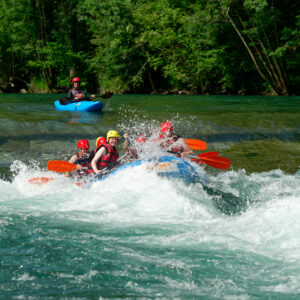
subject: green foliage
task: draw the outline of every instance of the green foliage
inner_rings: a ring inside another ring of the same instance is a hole
[[[241,91],[248,93],[275,92],[279,94],[299,92],[300,80],[299,72],[300,18],[296,1],[244,0],[191,0],[64,0],[2,0],[0,4],[0,81],[3,87],[11,78],[20,80],[24,86],[29,85],[33,91],[34,86],[51,91],[58,88],[68,89],[70,85],[70,77],[79,75],[88,90],[143,93],[170,90],[174,91],[185,90],[195,93],[237,93]]]

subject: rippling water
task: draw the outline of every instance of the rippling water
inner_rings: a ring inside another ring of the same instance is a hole
[[[53,96],[29,95],[0,95],[1,132],[0,137],[0,165],[3,178],[0,182],[0,289],[2,298],[65,298],[96,299],[100,298],[239,299],[298,299],[300,294],[300,254],[299,250],[300,218],[299,125],[300,98],[277,98],[251,97],[240,97],[116,96],[104,103],[105,108],[102,114],[76,114],[53,111]],[[64,176],[46,171],[46,162],[51,159],[68,159],[75,150],[76,140],[85,136],[93,143],[98,135],[103,135],[108,129],[117,128],[120,132],[129,131],[132,136],[142,131],[151,132],[165,119],[172,120],[177,131],[185,137],[202,139],[208,142],[208,150],[215,150],[232,160],[232,170],[224,171],[194,164],[201,175],[201,182],[189,183],[178,180],[166,180],[140,167],[117,173],[104,181],[94,183],[88,188],[78,186]],[[55,178],[44,185],[29,184],[29,179],[42,176]]]

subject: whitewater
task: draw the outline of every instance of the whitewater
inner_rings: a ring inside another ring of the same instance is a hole
[[[51,297],[66,296],[94,297],[98,296],[121,297],[139,297],[178,298],[193,297],[239,299],[271,296],[290,299],[299,295],[300,257],[299,225],[300,211],[299,195],[300,189],[300,174],[288,175],[279,170],[248,175],[243,171],[230,171],[214,176],[206,174],[205,167],[197,165],[202,175],[207,176],[205,184],[198,182],[190,184],[180,180],[163,179],[140,167],[117,173],[103,181],[96,182],[87,188],[80,187],[63,175],[52,173],[54,180],[42,185],[31,184],[28,179],[48,175],[47,171],[17,161],[11,166],[16,175],[11,182],[0,180],[1,252],[2,277],[0,286],[3,296],[30,297],[46,295]],[[228,195],[234,195],[239,203],[232,203],[232,212],[226,201]],[[204,187],[210,188],[208,193]],[[214,195],[212,191],[220,191]]]

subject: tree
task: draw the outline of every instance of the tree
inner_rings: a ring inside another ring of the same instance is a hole
[[[289,75],[286,58],[286,52],[288,43],[285,39],[287,30],[286,24],[290,23],[293,27],[295,23],[296,13],[296,5],[294,1],[289,1],[283,5],[281,1],[253,0],[240,1],[234,0],[218,0],[219,6],[225,19],[230,23],[246,49],[258,73],[262,79],[272,87],[276,94],[281,95],[286,95],[290,94],[291,88]],[[215,15],[218,16],[218,11]]]

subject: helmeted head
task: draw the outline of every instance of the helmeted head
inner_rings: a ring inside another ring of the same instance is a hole
[[[107,132],[107,143],[108,143],[112,146],[116,146],[118,142],[118,140],[120,137],[119,133],[115,130],[111,130]]]
[[[89,150],[89,148],[90,146],[88,141],[84,139],[80,140],[77,144],[78,149],[82,156],[83,155],[87,155]]]
[[[88,140],[82,139],[78,142],[77,146],[79,150],[80,149],[84,149],[89,150],[90,145],[89,144]]]
[[[72,82],[73,86],[75,82],[76,82],[80,83],[80,79],[78,77],[74,77],[72,80]]]
[[[98,137],[96,140],[96,147],[100,147],[99,146],[106,143],[106,138],[104,137]]]
[[[112,138],[120,138],[120,136],[116,130],[111,130],[107,132],[107,137],[106,139],[108,143],[109,141],[109,139]]]
[[[161,133],[166,132],[171,132],[173,131],[173,127],[171,123],[172,122],[167,121],[161,124]]]

